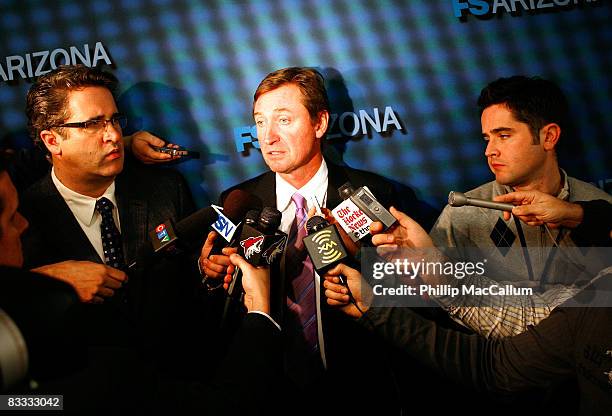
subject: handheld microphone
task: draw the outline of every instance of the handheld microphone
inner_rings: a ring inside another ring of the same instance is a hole
[[[245,258],[249,263],[256,267],[272,265],[276,260],[281,258],[286,246],[287,240],[287,234],[277,230],[281,223],[282,214],[277,209],[270,207],[266,207],[260,212],[258,217],[254,217],[257,211],[249,212],[242,227],[240,236],[236,243],[239,254]],[[226,325],[231,307],[234,302],[241,303],[244,293],[242,285],[242,273],[240,269],[236,268],[232,276],[232,280],[228,288],[226,300],[222,320],[222,326]]]
[[[353,241],[357,241],[369,235],[369,230],[370,226],[373,221],[378,221],[382,223],[386,230],[396,222],[396,220],[385,207],[381,205],[371,191],[365,186],[355,189],[348,181],[338,189],[339,195],[344,201],[332,210],[332,214],[345,231]]]
[[[129,265],[128,269],[133,270],[139,265],[147,264],[153,256],[165,253],[172,253],[177,251],[177,243],[179,240],[184,244],[189,245],[201,241],[202,236],[208,228],[217,218],[217,212],[211,207],[206,207],[196,212],[180,221],[174,226],[173,222],[169,219],[160,224],[153,230],[149,234],[151,238],[151,242],[143,245],[139,250],[134,262]]]
[[[320,274],[341,262],[349,256],[340,236],[334,225],[331,225],[325,218],[318,216],[314,216],[307,221],[306,227],[308,234],[303,240],[307,251],[317,272]]]
[[[448,204],[453,207],[472,206],[490,209],[505,211],[511,212],[514,207],[515,206],[511,204],[491,201],[468,197],[463,193],[459,192],[451,191],[448,196]]]
[[[156,151],[162,153],[170,154],[172,156],[190,157],[196,159],[200,159],[200,153],[196,151],[191,151],[186,149],[182,147],[176,148],[169,147],[165,147],[150,146]]]
[[[222,249],[228,246],[232,246],[240,227],[234,224],[245,218],[248,211],[253,210],[261,211],[262,205],[262,201],[258,197],[240,189],[235,189],[228,194],[223,203],[223,213],[219,215],[219,218],[214,222],[212,227],[223,239],[219,238],[215,239],[214,243],[209,255],[216,255],[221,253]]]
[[[308,234],[303,240],[308,254],[318,274],[322,275],[327,271],[350,257],[335,226],[330,224],[326,219],[320,216],[314,216],[307,221],[306,227]],[[361,311],[352,293],[345,276],[339,274],[340,281],[348,290],[349,301],[360,311]]]

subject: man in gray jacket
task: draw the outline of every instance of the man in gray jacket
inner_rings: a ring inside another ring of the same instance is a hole
[[[573,295],[592,277],[585,268],[585,252],[571,248],[581,245],[569,228],[563,227],[552,229],[544,225],[532,226],[521,223],[516,217],[505,221],[501,211],[468,206],[460,207],[446,206],[430,233],[435,245],[441,248],[450,248],[454,256],[481,260],[486,259],[486,277],[500,283],[533,288],[534,295],[526,299],[496,297],[486,304],[459,298],[450,303],[441,302],[453,317],[484,336],[501,337],[518,334],[548,316],[554,308]],[[559,166],[555,148],[564,130],[569,111],[566,98],[557,85],[544,79],[515,76],[496,80],[483,89],[478,101],[481,112],[482,136],[487,143],[485,156],[496,179],[466,193],[469,197],[490,200],[513,191],[540,191],[569,202],[601,199],[612,203],[612,197],[594,186],[569,176]]]

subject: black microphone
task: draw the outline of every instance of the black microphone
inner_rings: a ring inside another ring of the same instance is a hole
[[[262,266],[268,266],[277,259],[284,250],[287,238],[286,234],[278,231],[282,217],[282,214],[276,208],[268,207],[264,207],[256,221],[250,220],[250,225],[245,220],[240,237],[237,242],[238,250],[239,254],[255,267]],[[241,274],[240,269],[236,268],[232,277],[232,281],[228,289],[228,298],[235,298],[240,297],[242,293]]]
[[[146,243],[139,249],[134,261],[129,265],[128,269],[133,270],[138,266],[146,265],[155,255],[172,254],[178,251],[178,242],[184,246],[188,246],[201,241],[202,237],[206,232],[212,223],[217,220],[218,215],[214,208],[210,207],[206,207],[196,212],[180,221],[174,226],[173,222],[169,219],[158,225],[149,233],[151,241]]]
[[[347,259],[351,258],[335,226],[330,224],[326,219],[320,216],[314,216],[307,221],[306,227],[308,234],[304,239],[304,243],[308,254],[312,261],[314,267],[319,275],[323,274],[328,270],[343,262]],[[340,282],[348,289],[349,300],[357,309],[361,311],[352,293],[345,275],[339,275]]]
[[[474,206],[478,207],[491,209],[511,212],[514,207],[512,204],[490,201],[469,197],[463,193],[459,192],[451,191],[448,196],[448,204],[453,207],[470,206]]]
[[[223,216],[219,216],[219,219],[215,223],[213,228],[219,235],[215,240],[208,256],[221,254],[222,249],[229,246],[234,246],[236,236],[238,236],[240,231],[238,226],[234,225],[242,220],[250,210],[256,210],[258,214],[263,205],[261,199],[252,194],[240,189],[235,189],[228,194],[223,203]]]
[[[265,207],[258,216],[256,222],[253,218],[253,212],[245,221],[242,227],[240,235],[236,242],[239,254],[255,267],[259,267],[264,266],[268,267],[281,258],[287,243],[287,235],[278,230],[283,215],[275,208],[269,207]],[[232,306],[236,302],[240,307],[244,294],[242,283],[242,272],[237,266],[232,276],[232,280],[228,288],[222,320],[222,326],[226,327]]]
[[[345,260],[349,255],[335,226],[330,224],[326,219],[320,216],[314,216],[307,221],[306,227],[308,234],[304,239],[304,244],[316,270],[320,274],[333,267]]]

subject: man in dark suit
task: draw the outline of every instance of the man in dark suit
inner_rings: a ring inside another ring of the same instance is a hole
[[[147,243],[149,232],[166,220],[178,221],[193,211],[193,201],[183,178],[174,171],[130,164],[124,168],[124,151],[122,131],[126,119],[118,112],[113,95],[118,81],[112,74],[83,66],[62,66],[38,79],[31,87],[27,97],[28,126],[34,142],[47,148],[53,166],[51,172],[28,189],[22,196],[22,211],[31,224],[23,239],[25,263],[28,268],[67,281],[78,290],[81,285],[93,285],[96,291],[90,302],[81,304],[80,320],[85,340],[92,354],[95,348],[98,357],[108,357],[110,348],[119,357],[126,357],[125,350],[157,360],[170,372],[192,370],[182,360],[200,356],[198,349],[202,339],[194,327],[200,323],[200,304],[196,291],[199,278],[195,264],[168,259],[146,268],[141,264],[131,269],[128,284],[126,273],[141,247]],[[101,377],[91,376],[101,392],[114,384]],[[98,368],[93,372],[108,373],[102,360],[90,360]],[[168,354],[168,360],[161,356],[162,351]]]
[[[17,193],[6,171],[4,154],[0,149],[0,316],[2,320],[0,327],[0,337],[8,340],[20,338],[24,340],[13,356],[17,362],[6,361],[11,354],[10,343],[5,342],[0,370],[14,370],[0,378],[1,392],[36,394],[66,394],[65,410],[124,411],[129,409],[117,407],[116,397],[106,396],[100,391],[80,408],[75,397],[67,394],[74,385],[93,382],[78,373],[69,375],[81,364],[77,359],[79,344],[76,338],[79,327],[73,327],[73,318],[80,312],[74,308],[78,300],[75,292],[68,284],[23,270],[23,255],[20,237],[29,224],[19,212]],[[243,270],[243,286],[246,292],[245,305],[249,313],[245,318],[228,354],[214,377],[209,374],[200,374],[198,383],[187,383],[159,381],[154,373],[133,371],[136,382],[131,388],[132,400],[133,410],[159,410],[160,406],[169,411],[181,410],[203,414],[243,414],[247,412],[266,413],[280,369],[280,326],[270,318],[270,279],[268,270],[254,268],[237,254],[230,260]],[[39,390],[31,390],[25,383],[26,374],[42,382]],[[124,359],[126,365],[142,371],[137,362]],[[4,330],[12,332],[5,338]]]
[[[332,164],[324,159],[321,146],[327,131],[329,119],[329,105],[323,78],[316,70],[308,68],[285,68],[269,74],[259,85],[254,96],[253,113],[263,157],[270,171],[227,190],[221,195],[221,201],[234,189],[245,190],[261,198],[264,206],[275,207],[283,214],[280,229],[290,235],[282,273],[286,294],[286,306],[283,319],[283,330],[285,334],[285,367],[288,378],[293,382],[292,390],[293,412],[308,412],[320,406],[321,402],[315,399],[318,391],[326,386],[333,387],[339,395],[346,394],[344,379],[355,377],[376,380],[380,390],[373,394],[380,394],[373,409],[383,412],[387,405],[394,406],[395,388],[387,384],[392,378],[387,364],[379,358],[386,356],[381,347],[351,322],[330,309],[321,300],[320,279],[314,272],[302,244],[305,213],[319,203],[322,207],[335,208],[341,201],[337,188],[349,181],[355,186],[368,186],[384,206],[397,205],[391,182],[372,173]],[[202,271],[209,279],[220,278],[225,274],[228,258],[218,255],[208,258],[208,252],[204,249],[200,261]],[[372,355],[357,361],[363,364],[358,369],[347,364],[357,362],[345,359],[352,343],[371,346]],[[355,405],[363,412],[362,402]]]

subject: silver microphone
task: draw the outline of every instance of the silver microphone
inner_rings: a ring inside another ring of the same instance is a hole
[[[454,207],[469,206],[473,206],[485,208],[498,210],[511,212],[515,205],[510,204],[484,200],[475,198],[468,197],[463,193],[459,192],[451,191],[448,197],[448,204]]]

